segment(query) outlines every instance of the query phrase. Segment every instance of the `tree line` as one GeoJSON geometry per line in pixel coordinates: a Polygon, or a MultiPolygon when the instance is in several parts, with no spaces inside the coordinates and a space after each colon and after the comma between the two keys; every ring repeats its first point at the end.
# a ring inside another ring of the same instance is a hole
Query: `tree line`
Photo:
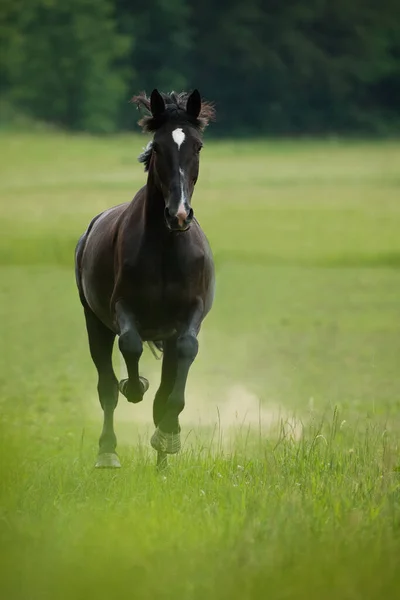
{"type": "Polygon", "coordinates": [[[206,98],[215,101],[218,117],[212,132],[221,135],[281,135],[345,133],[391,135],[400,129],[400,7],[397,0],[221,0],[2,0],[0,11],[0,93],[2,104],[35,118],[73,130],[108,132],[131,129],[139,116],[128,98],[141,90],[180,91],[197,87],[206,98]]]}

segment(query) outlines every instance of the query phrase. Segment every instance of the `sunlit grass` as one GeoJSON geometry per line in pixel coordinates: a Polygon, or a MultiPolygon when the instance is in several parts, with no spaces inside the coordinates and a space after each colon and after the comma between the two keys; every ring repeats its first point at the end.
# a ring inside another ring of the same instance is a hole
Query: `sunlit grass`
{"type": "MultiPolygon", "coordinates": [[[[202,153],[201,172],[194,199],[194,207],[212,242],[216,256],[225,261],[227,255],[276,264],[377,264],[399,265],[400,245],[398,241],[399,205],[398,201],[400,145],[392,142],[378,144],[334,142],[264,142],[209,142],[202,153]]],[[[146,141],[146,135],[99,139],[82,136],[71,138],[65,135],[28,136],[3,134],[0,138],[2,152],[0,216],[4,225],[4,234],[0,241],[0,260],[3,264],[18,263],[70,264],[70,248],[94,214],[112,205],[130,200],[145,181],[143,169],[136,159],[146,141]]]]}
{"type": "MultiPolygon", "coordinates": [[[[218,279],[216,302],[200,336],[200,353],[189,378],[186,409],[182,418],[184,447],[163,477],[156,474],[149,439],[152,432],[151,403],[161,367],[146,350],[140,368],[150,378],[151,388],[142,405],[130,406],[121,398],[115,420],[123,469],[114,473],[93,470],[101,422],[94,368],[90,360],[83,319],[73,280],[73,246],[94,213],[130,198],[146,178],[136,159],[145,137],[96,138],[55,134],[1,136],[0,273],[1,364],[0,369],[0,585],[5,598],[20,600],[109,598],[278,599],[376,600],[397,598],[400,591],[400,386],[398,358],[400,354],[400,213],[398,205],[400,148],[398,143],[294,142],[208,142],[203,150],[201,174],[194,204],[216,254],[218,279]]],[[[122,372],[117,352],[115,370],[122,372]]]]}
{"type": "Polygon", "coordinates": [[[178,593],[187,598],[244,598],[264,597],[266,587],[273,598],[303,597],[318,598],[321,593],[327,598],[394,598],[398,586],[399,504],[397,475],[393,470],[398,452],[396,442],[386,430],[363,423],[351,427],[336,413],[322,423],[314,418],[306,427],[300,440],[295,441],[285,425],[275,439],[259,439],[251,448],[242,434],[231,454],[219,449],[213,452],[205,445],[183,451],[166,475],[157,476],[147,446],[122,447],[123,469],[117,472],[94,472],[92,447],[76,433],[62,438],[50,438],[38,448],[35,432],[41,437],[37,424],[24,439],[2,448],[2,473],[9,488],[2,496],[2,538],[8,550],[2,565],[3,588],[14,598],[79,598],[95,593],[100,598],[129,593],[133,598],[169,598],[178,593]],[[22,441],[28,450],[22,453],[22,441]]]}

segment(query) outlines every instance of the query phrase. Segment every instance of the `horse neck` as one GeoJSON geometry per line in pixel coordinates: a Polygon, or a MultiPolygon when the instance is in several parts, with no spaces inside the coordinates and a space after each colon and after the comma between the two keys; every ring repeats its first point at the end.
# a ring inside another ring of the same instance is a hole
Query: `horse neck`
{"type": "Polygon", "coordinates": [[[157,184],[154,175],[152,167],[150,165],[146,187],[144,210],[146,225],[153,228],[161,225],[164,230],[165,227],[164,218],[165,202],[162,191],[157,184]]]}

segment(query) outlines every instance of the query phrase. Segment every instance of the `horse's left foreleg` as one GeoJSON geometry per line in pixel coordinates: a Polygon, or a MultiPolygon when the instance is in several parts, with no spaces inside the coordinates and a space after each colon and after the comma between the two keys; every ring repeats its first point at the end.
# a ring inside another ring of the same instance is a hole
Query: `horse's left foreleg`
{"type": "Polygon", "coordinates": [[[122,301],[116,302],[116,317],[119,330],[119,348],[125,360],[128,373],[128,378],[120,381],[119,388],[122,394],[126,397],[129,402],[136,403],[140,402],[149,386],[148,380],[139,376],[139,361],[143,351],[143,345],[138,331],[134,314],[126,307],[122,301]]]}
{"type": "MultiPolygon", "coordinates": [[[[163,357],[161,379],[160,385],[155,395],[153,407],[153,418],[156,429],[164,416],[168,399],[173,389],[176,377],[177,361],[176,338],[166,340],[163,344],[163,357]]],[[[167,455],[165,451],[158,449],[157,462],[157,467],[160,469],[164,469],[167,465],[167,455]]]]}
{"type": "Polygon", "coordinates": [[[180,435],[179,415],[185,407],[185,391],[187,379],[190,368],[198,353],[198,342],[197,337],[203,315],[203,302],[199,299],[190,312],[186,326],[182,330],[176,340],[176,374],[174,384],[171,392],[165,404],[164,413],[151,440],[152,447],[159,452],[163,452],[171,454],[178,452],[181,446],[180,435]]]}

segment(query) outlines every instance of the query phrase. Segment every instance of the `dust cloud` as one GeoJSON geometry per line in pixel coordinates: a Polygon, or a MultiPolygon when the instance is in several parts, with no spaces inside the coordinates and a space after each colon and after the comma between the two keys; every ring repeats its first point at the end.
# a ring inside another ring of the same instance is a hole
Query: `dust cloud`
{"type": "MultiPolygon", "coordinates": [[[[180,417],[183,437],[190,431],[200,437],[206,432],[218,432],[219,444],[230,445],[242,434],[247,435],[251,432],[259,436],[278,437],[283,425],[287,435],[296,440],[301,439],[303,428],[302,422],[283,406],[263,401],[242,382],[230,382],[216,384],[209,381],[205,382],[195,377],[190,377],[188,383],[186,393],[186,406],[180,417]]],[[[146,393],[143,402],[135,405],[128,403],[121,394],[115,416],[117,436],[121,442],[130,443],[134,442],[135,430],[146,436],[153,430],[152,415],[152,403],[160,378],[160,369],[145,370],[150,382],[150,390],[146,393]]],[[[90,404],[90,418],[101,420],[101,411],[97,397],[92,397],[90,404]]],[[[126,377],[125,365],[120,361],[119,377],[126,377]]]]}

